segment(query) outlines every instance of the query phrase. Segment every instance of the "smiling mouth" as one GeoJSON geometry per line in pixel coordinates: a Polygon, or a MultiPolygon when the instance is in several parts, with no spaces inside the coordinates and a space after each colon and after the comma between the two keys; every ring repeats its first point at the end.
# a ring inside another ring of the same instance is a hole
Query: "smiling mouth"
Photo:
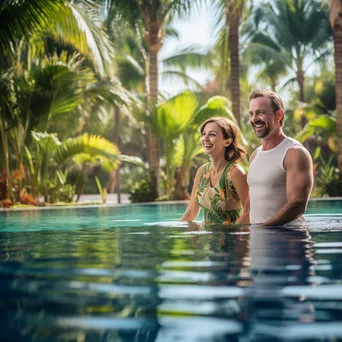
{"type": "Polygon", "coordinates": [[[254,128],[256,129],[260,129],[264,127],[266,125],[263,123],[256,123],[258,124],[253,124],[254,128]]]}
{"type": "Polygon", "coordinates": [[[213,148],[213,145],[203,145],[204,149],[209,149],[213,148]]]}

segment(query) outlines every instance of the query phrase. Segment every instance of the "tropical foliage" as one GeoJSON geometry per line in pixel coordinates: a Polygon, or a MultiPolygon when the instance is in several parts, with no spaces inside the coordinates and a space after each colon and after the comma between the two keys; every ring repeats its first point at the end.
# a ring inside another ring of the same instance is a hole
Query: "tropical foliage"
{"type": "Polygon", "coordinates": [[[166,40],[179,35],[172,27],[173,21],[190,14],[206,2],[185,0],[170,1],[76,0],[27,1],[7,0],[0,5],[0,137],[0,201],[31,203],[78,200],[83,192],[100,192],[103,203],[111,190],[131,192],[133,201],[148,201],[158,199],[188,199],[192,172],[207,159],[202,150],[198,126],[210,116],[225,116],[240,124],[244,144],[251,152],[259,142],[250,128],[245,106],[248,93],[255,87],[271,88],[284,94],[287,101],[285,133],[300,140],[309,150],[314,159],[316,176],[315,194],[320,196],[339,194],[342,174],[342,104],[342,67],[341,0],[279,0],[255,3],[241,0],[215,0],[211,2],[217,34],[208,50],[194,46],[177,49],[162,59],[160,53],[166,40]],[[197,92],[186,90],[171,97],[160,92],[159,81],[165,77],[182,82],[197,92]],[[214,77],[204,85],[187,75],[190,69],[209,69],[214,77]],[[330,69],[335,57],[335,73],[330,69]]]}
{"type": "Polygon", "coordinates": [[[44,196],[45,203],[51,201],[49,190],[54,189],[58,186],[65,186],[68,182],[68,173],[73,172],[77,176],[72,178],[79,199],[84,186],[84,181],[89,167],[93,167],[98,166],[109,173],[115,168],[117,168],[120,157],[119,151],[115,145],[103,138],[96,136],[90,136],[86,133],[79,137],[60,142],[55,134],[51,134],[32,131],[33,141],[30,150],[26,149],[27,156],[29,163],[29,176],[31,187],[31,193],[35,199],[41,192],[44,196]]]}
{"type": "Polygon", "coordinates": [[[340,180],[342,180],[342,18],[342,2],[339,0],[329,0],[329,21],[333,32],[334,48],[335,69],[336,81],[336,108],[337,126],[336,130],[338,141],[338,167],[340,176],[340,180]]]}
{"type": "Polygon", "coordinates": [[[253,55],[253,61],[264,65],[268,73],[274,76],[275,68],[282,74],[284,69],[281,65],[293,71],[295,77],[288,80],[287,83],[295,80],[298,84],[299,90],[298,100],[305,102],[305,73],[314,60],[316,62],[323,59],[327,54],[331,53],[331,47],[329,44],[331,34],[328,22],[326,6],[320,1],[315,0],[311,1],[303,0],[276,0],[267,5],[263,4],[258,7],[251,17],[249,28],[247,30],[251,35],[251,42],[249,48],[249,53],[253,55]]]}

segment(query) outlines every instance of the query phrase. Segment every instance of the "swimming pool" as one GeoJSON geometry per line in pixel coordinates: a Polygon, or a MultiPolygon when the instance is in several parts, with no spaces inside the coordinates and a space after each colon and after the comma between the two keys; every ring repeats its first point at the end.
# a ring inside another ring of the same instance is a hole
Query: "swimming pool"
{"type": "Polygon", "coordinates": [[[294,231],[283,229],[267,229],[256,226],[227,227],[219,225],[205,226],[177,222],[186,207],[182,204],[140,205],[112,207],[49,209],[0,213],[0,335],[0,341],[334,341],[342,339],[342,201],[311,201],[307,213],[309,231],[294,231]]]}

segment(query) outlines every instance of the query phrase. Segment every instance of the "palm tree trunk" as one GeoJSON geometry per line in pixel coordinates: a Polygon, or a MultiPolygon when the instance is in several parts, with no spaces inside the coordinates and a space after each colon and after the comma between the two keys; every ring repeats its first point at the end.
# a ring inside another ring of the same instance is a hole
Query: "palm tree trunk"
{"type": "Polygon", "coordinates": [[[0,200],[1,200],[12,197],[11,190],[11,186],[9,176],[9,164],[8,147],[7,134],[5,130],[4,123],[5,121],[3,117],[1,117],[0,128],[1,141],[2,145],[2,150],[0,154],[1,161],[0,172],[0,200]]]}
{"type": "Polygon", "coordinates": [[[0,168],[0,201],[5,200],[7,197],[7,175],[6,168],[0,168]]]}
{"type": "Polygon", "coordinates": [[[338,159],[339,177],[342,181],[342,0],[330,0],[329,7],[329,21],[333,32],[334,48],[335,69],[336,97],[336,131],[338,142],[338,159]]]}
{"type": "MultiPolygon", "coordinates": [[[[296,77],[299,88],[299,101],[304,102],[305,102],[304,84],[305,78],[304,72],[302,70],[298,70],[296,73],[296,77]]],[[[307,119],[305,115],[303,114],[301,118],[301,127],[304,128],[307,123],[307,119]]],[[[308,143],[307,141],[306,146],[308,149],[308,143]]]]}
{"type": "Polygon", "coordinates": [[[176,181],[175,196],[175,200],[187,200],[191,197],[190,196],[188,192],[189,178],[189,170],[183,166],[176,170],[176,181]]]}
{"type": "Polygon", "coordinates": [[[242,7],[242,2],[237,8],[236,1],[231,0],[227,0],[227,24],[229,27],[229,33],[230,55],[230,81],[231,93],[232,107],[233,113],[239,124],[241,124],[240,109],[240,85],[239,76],[240,72],[239,59],[239,27],[241,11],[242,7]]]}
{"type": "MultiPolygon", "coordinates": [[[[150,165],[152,185],[152,189],[154,198],[160,197],[160,144],[158,136],[153,132],[151,132],[149,144],[150,148],[149,155],[150,153],[150,165]]],[[[149,89],[150,101],[150,111],[151,115],[156,115],[155,111],[155,107],[157,103],[158,99],[158,52],[152,51],[150,49],[149,54],[150,59],[149,68],[149,83],[150,91],[149,89]]]]}
{"type": "Polygon", "coordinates": [[[117,200],[117,201],[120,205],[121,203],[121,191],[120,174],[120,167],[118,167],[118,169],[116,171],[116,184],[117,182],[116,186],[117,200]]]}
{"type": "MultiPolygon", "coordinates": [[[[118,202],[120,205],[121,201],[121,190],[119,172],[120,174],[120,168],[118,167],[117,169],[112,171],[106,184],[105,188],[108,194],[109,193],[113,193],[116,187],[118,202]]],[[[116,104],[114,107],[114,143],[119,149],[120,139],[119,133],[120,123],[120,109],[116,104]]]]}
{"type": "Polygon", "coordinates": [[[338,166],[340,175],[340,179],[342,179],[342,13],[340,13],[339,18],[335,23],[333,29],[334,47],[335,49],[334,54],[335,60],[336,94],[336,116],[337,120],[336,124],[336,130],[338,141],[338,166]]]}
{"type": "MultiPolygon", "coordinates": [[[[121,117],[120,113],[120,109],[116,104],[115,107],[115,121],[114,138],[114,142],[119,149],[120,142],[120,138],[119,134],[120,130],[120,121],[121,117]]],[[[121,202],[121,193],[120,174],[120,166],[115,170],[116,172],[116,186],[117,198],[119,205],[121,202]]]]}
{"type": "Polygon", "coordinates": [[[298,70],[296,73],[296,77],[299,87],[299,101],[304,102],[305,102],[304,84],[305,79],[304,72],[302,70],[298,70]]]}

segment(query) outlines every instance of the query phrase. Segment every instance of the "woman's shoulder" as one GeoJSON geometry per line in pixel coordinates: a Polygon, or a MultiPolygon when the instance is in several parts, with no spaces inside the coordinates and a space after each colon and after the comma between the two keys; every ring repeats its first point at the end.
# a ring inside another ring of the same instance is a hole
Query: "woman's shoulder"
{"type": "Polygon", "coordinates": [[[203,164],[198,168],[197,172],[203,172],[203,170],[207,170],[206,171],[210,168],[211,163],[209,162],[204,164],[203,164]]]}
{"type": "Polygon", "coordinates": [[[207,163],[206,163],[200,166],[197,170],[196,176],[200,176],[199,177],[204,173],[202,172],[208,172],[211,163],[209,162],[207,163]]]}
{"type": "Polygon", "coordinates": [[[245,170],[242,166],[241,164],[237,163],[233,163],[229,169],[228,176],[231,178],[238,177],[242,175],[246,175],[246,171],[245,170]]]}

